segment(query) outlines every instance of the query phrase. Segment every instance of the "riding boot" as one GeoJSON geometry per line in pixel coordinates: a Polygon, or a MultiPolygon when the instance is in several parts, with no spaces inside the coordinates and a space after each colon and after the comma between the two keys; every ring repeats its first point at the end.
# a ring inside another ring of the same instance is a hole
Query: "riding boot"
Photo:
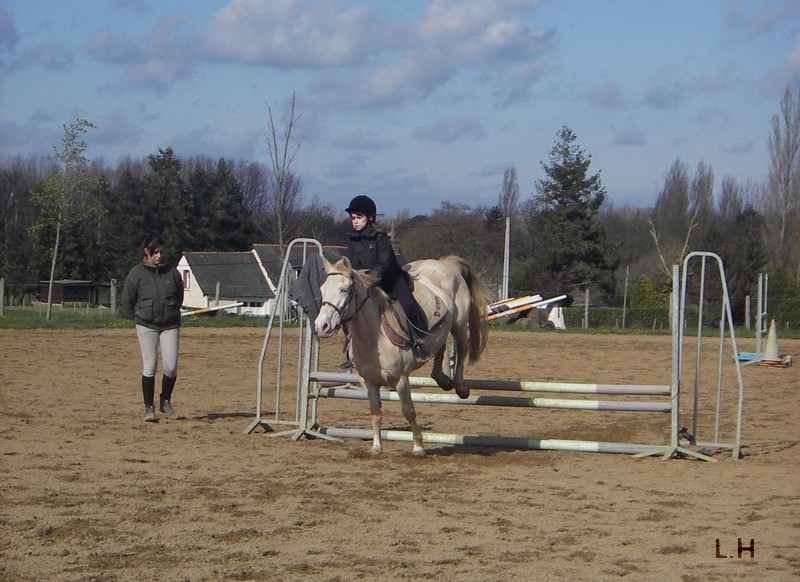
{"type": "Polygon", "coordinates": [[[142,391],[145,408],[145,413],[144,420],[147,422],[157,422],[157,418],[155,414],[154,403],[155,378],[151,376],[143,376],[141,381],[142,391]]]}
{"type": "Polygon", "coordinates": [[[424,339],[428,336],[427,325],[423,324],[424,318],[420,315],[417,322],[412,322],[409,318],[410,329],[411,333],[410,333],[412,344],[412,352],[417,360],[421,362],[428,360],[432,355],[424,343],[424,339]]]}
{"type": "Polygon", "coordinates": [[[185,418],[173,408],[170,402],[172,392],[176,381],[176,377],[169,377],[165,375],[162,378],[162,389],[160,397],[160,411],[166,415],[169,420],[174,420],[185,418]]]}
{"type": "Polygon", "coordinates": [[[424,344],[422,339],[415,338],[412,347],[412,351],[416,359],[421,362],[427,360],[431,357],[431,353],[424,344]]]}
{"type": "Polygon", "coordinates": [[[349,356],[349,347],[350,343],[349,330],[344,329],[346,334],[345,341],[343,347],[343,352],[345,356],[345,359],[339,366],[340,369],[350,370],[354,367],[352,362],[349,356]]]}

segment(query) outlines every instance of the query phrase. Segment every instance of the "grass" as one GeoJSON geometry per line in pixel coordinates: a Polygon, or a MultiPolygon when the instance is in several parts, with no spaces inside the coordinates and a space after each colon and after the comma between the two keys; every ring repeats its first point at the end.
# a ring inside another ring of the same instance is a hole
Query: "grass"
{"type": "MultiPolygon", "coordinates": [[[[112,314],[109,308],[99,307],[66,307],[54,306],[49,322],[46,317],[46,306],[26,307],[12,307],[4,306],[4,315],[0,319],[0,329],[121,329],[134,327],[133,321],[124,318],[118,314],[112,314]]],[[[267,318],[238,315],[204,314],[184,317],[181,324],[185,327],[244,327],[265,328],[268,322],[267,318]]]]}
{"type": "MultiPolygon", "coordinates": [[[[133,328],[134,322],[110,313],[110,309],[103,307],[66,307],[54,306],[49,322],[46,318],[46,306],[11,307],[4,306],[4,316],[0,318],[0,329],[116,329],[133,328]]],[[[566,330],[524,329],[517,323],[496,322],[489,325],[491,330],[516,331],[523,333],[560,333],[593,334],[650,335],[667,335],[671,333],[669,329],[601,327],[585,329],[575,326],[570,327],[566,330]]],[[[224,315],[220,313],[185,316],[181,324],[185,327],[240,327],[267,328],[268,318],[239,315],[224,315]]],[[[800,339],[800,329],[780,328],[777,331],[780,338],[800,339]]],[[[754,331],[742,327],[736,329],[737,338],[754,338],[754,331]]],[[[710,327],[703,330],[703,336],[718,336],[720,330],[710,327]]],[[[696,328],[686,328],[686,335],[696,335],[696,328]]]]}

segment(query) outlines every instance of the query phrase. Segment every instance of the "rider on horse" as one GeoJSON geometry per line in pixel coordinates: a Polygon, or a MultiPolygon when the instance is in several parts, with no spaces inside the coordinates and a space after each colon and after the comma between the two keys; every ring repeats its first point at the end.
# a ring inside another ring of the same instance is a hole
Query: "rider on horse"
{"type": "Polygon", "coordinates": [[[413,345],[412,350],[416,358],[422,362],[431,356],[421,341],[428,331],[428,326],[425,315],[412,294],[409,274],[399,264],[386,229],[375,222],[377,213],[375,202],[367,196],[360,195],[353,198],[346,210],[350,216],[353,231],[348,233],[348,247],[345,253],[354,269],[364,269],[380,277],[379,285],[389,296],[398,300],[409,322],[410,332],[413,345]]]}

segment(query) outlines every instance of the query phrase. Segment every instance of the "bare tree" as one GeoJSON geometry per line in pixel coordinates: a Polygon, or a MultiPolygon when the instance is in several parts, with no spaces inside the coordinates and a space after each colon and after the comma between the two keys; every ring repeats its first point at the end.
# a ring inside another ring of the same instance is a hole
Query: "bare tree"
{"type": "Polygon", "coordinates": [[[654,215],[648,219],[651,235],[655,243],[661,271],[670,278],[671,269],[667,259],[674,263],[681,262],[688,252],[693,231],[701,223],[707,224],[713,215],[713,198],[714,176],[713,169],[701,161],[698,165],[695,176],[690,183],[686,166],[681,160],[676,160],[665,178],[665,183],[657,200],[654,215]]]}
{"type": "Polygon", "coordinates": [[[690,184],[690,212],[695,218],[697,224],[706,224],[712,216],[714,212],[714,188],[715,178],[713,169],[703,161],[698,163],[695,175],[690,184]]]}
{"type": "Polygon", "coordinates": [[[279,247],[282,260],[286,245],[293,233],[297,231],[300,220],[301,193],[302,185],[300,176],[293,172],[292,166],[298,155],[303,140],[294,134],[300,116],[296,111],[296,93],[292,94],[288,116],[283,118],[283,124],[279,127],[272,110],[268,105],[268,124],[266,136],[272,172],[271,196],[270,231],[279,247]]]}
{"type": "Polygon", "coordinates": [[[691,232],[695,225],[688,217],[689,199],[689,185],[688,170],[685,163],[676,158],[665,177],[664,183],[656,202],[653,214],[648,220],[650,227],[650,233],[655,243],[661,271],[669,277],[671,276],[671,269],[667,259],[680,261],[685,254],[691,232]],[[685,238],[681,238],[683,232],[687,232],[685,238]]]}
{"type": "Polygon", "coordinates": [[[512,216],[516,210],[519,197],[519,186],[517,178],[517,172],[514,167],[510,167],[505,170],[502,189],[498,196],[498,206],[505,217],[512,216]]]}
{"type": "Polygon", "coordinates": [[[770,239],[770,251],[773,267],[784,266],[797,276],[800,269],[800,235],[798,231],[800,227],[800,95],[795,95],[790,87],[786,87],[779,114],[772,117],[772,127],[769,139],[769,149],[771,160],[764,210],[767,222],[778,228],[767,229],[770,239]]]}
{"type": "Polygon", "coordinates": [[[743,210],[745,203],[743,190],[735,178],[725,175],[722,180],[719,200],[718,203],[718,211],[721,218],[728,223],[732,223],[738,214],[743,210]]]}

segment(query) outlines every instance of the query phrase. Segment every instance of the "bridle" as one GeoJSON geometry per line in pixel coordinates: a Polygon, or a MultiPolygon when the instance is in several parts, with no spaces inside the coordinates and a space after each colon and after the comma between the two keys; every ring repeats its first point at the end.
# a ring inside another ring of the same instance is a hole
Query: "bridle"
{"type": "Polygon", "coordinates": [[[331,271],[326,274],[326,278],[332,275],[337,275],[347,277],[350,281],[347,297],[341,307],[338,307],[329,301],[323,300],[320,305],[320,310],[326,305],[330,306],[339,316],[339,323],[337,327],[344,325],[351,321],[362,307],[365,305],[369,298],[369,288],[362,303],[358,305],[358,298],[355,292],[355,281],[353,276],[349,273],[345,273],[338,271],[331,271]],[[351,304],[355,304],[355,309],[352,314],[348,314],[351,310],[351,304]]]}

